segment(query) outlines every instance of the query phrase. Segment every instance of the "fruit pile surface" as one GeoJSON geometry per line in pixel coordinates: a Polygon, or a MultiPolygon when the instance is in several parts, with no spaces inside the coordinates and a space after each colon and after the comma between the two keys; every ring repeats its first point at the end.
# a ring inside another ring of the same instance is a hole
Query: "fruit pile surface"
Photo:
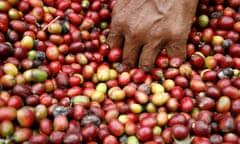
{"type": "Polygon", "coordinates": [[[111,48],[107,45],[106,40],[110,30],[111,14],[116,0],[0,0],[0,144],[7,144],[100,144],[194,144],[240,144],[240,37],[240,0],[199,0],[198,8],[193,21],[187,44],[187,60],[183,61],[178,57],[168,58],[165,49],[161,51],[155,62],[155,67],[149,74],[138,68],[130,68],[121,62],[122,52],[121,48],[111,48]]]}

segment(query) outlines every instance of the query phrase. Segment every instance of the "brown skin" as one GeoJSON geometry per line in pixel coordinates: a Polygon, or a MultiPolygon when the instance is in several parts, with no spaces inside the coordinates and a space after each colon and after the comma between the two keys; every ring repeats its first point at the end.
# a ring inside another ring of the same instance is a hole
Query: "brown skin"
{"type": "Polygon", "coordinates": [[[123,47],[123,61],[133,67],[137,66],[147,72],[151,71],[154,66],[155,60],[160,51],[165,48],[169,57],[178,56],[182,57],[184,60],[186,57],[186,46],[188,35],[190,31],[192,23],[193,18],[195,14],[197,8],[198,0],[130,0],[117,0],[116,4],[113,10],[112,17],[111,27],[111,31],[108,37],[108,44],[112,47],[123,47]]]}

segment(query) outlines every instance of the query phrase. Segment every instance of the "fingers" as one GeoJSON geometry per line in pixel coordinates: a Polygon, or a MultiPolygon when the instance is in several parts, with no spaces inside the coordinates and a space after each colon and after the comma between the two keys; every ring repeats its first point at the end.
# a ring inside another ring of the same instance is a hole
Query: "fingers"
{"type": "Polygon", "coordinates": [[[162,48],[162,43],[158,42],[151,42],[147,44],[143,47],[143,48],[141,52],[140,59],[139,58],[139,63],[138,67],[143,69],[145,72],[149,72],[153,69],[155,64],[155,60],[159,53],[162,48]]]}
{"type": "Polygon", "coordinates": [[[112,29],[109,34],[107,38],[107,42],[110,47],[110,48],[117,47],[121,48],[122,46],[123,41],[123,37],[122,33],[118,32],[117,30],[112,28],[112,29]]]}
{"type": "Polygon", "coordinates": [[[167,45],[165,46],[167,53],[168,57],[171,57],[178,56],[182,58],[184,61],[186,58],[186,46],[187,40],[185,39],[178,40],[180,39],[176,40],[172,40],[168,41],[167,45]]]}
{"type": "Polygon", "coordinates": [[[135,67],[137,66],[140,50],[142,46],[140,42],[138,41],[133,40],[133,39],[126,38],[125,41],[123,49],[123,57],[122,61],[127,64],[131,67],[135,67]]]}
{"type": "Polygon", "coordinates": [[[129,0],[119,0],[121,1],[117,1],[115,5],[112,13],[111,30],[107,38],[107,42],[111,48],[114,47],[122,47],[123,41],[123,37],[122,30],[124,27],[124,21],[118,18],[121,17],[121,12],[123,8],[123,7],[127,5],[128,2],[129,4],[129,0]]]}

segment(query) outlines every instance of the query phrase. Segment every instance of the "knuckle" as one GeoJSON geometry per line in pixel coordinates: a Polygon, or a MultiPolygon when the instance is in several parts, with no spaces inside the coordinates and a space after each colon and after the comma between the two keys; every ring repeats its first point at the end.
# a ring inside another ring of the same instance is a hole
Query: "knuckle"
{"type": "Polygon", "coordinates": [[[148,64],[140,63],[138,67],[142,69],[146,72],[150,72],[153,67],[153,65],[152,64],[148,64]]]}
{"type": "Polygon", "coordinates": [[[170,36],[175,37],[181,37],[183,35],[184,31],[182,29],[176,28],[174,29],[172,29],[169,33],[170,36]]]}
{"type": "Polygon", "coordinates": [[[120,12],[118,13],[116,13],[112,18],[112,24],[116,25],[117,26],[121,26],[126,23],[125,17],[127,16],[123,16],[125,15],[120,12]]]}
{"type": "Polygon", "coordinates": [[[173,30],[169,31],[168,35],[167,33],[168,40],[173,41],[171,42],[177,43],[178,46],[179,44],[184,42],[187,41],[188,33],[182,29],[171,29],[173,30]]]}

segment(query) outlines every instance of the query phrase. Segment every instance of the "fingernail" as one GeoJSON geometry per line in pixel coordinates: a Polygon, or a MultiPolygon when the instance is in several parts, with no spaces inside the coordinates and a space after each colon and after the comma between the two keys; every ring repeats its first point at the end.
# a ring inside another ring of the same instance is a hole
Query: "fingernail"
{"type": "Polygon", "coordinates": [[[130,65],[126,64],[127,63],[122,63],[120,64],[116,67],[117,71],[121,73],[121,72],[128,71],[131,69],[130,65]]]}
{"type": "Polygon", "coordinates": [[[146,72],[147,73],[148,73],[152,70],[147,66],[141,66],[140,64],[139,68],[140,68],[146,72]]]}

